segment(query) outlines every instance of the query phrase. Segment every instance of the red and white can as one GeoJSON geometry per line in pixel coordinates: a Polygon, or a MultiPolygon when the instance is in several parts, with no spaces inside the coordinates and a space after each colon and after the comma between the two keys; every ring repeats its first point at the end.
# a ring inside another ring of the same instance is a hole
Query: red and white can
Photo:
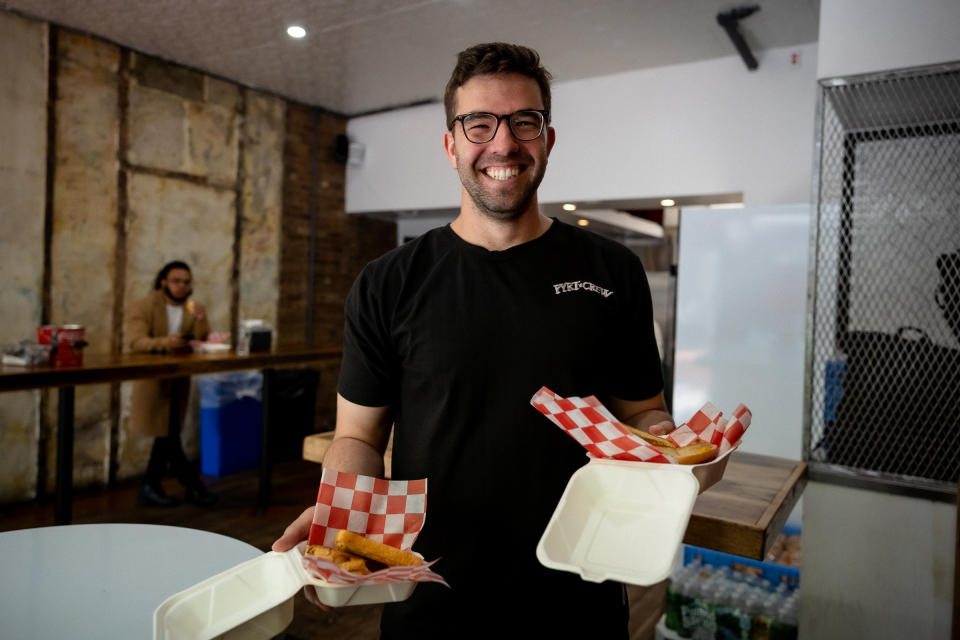
{"type": "Polygon", "coordinates": [[[86,346],[85,335],[85,326],[76,324],[68,324],[59,326],[47,325],[37,328],[38,343],[52,345],[55,349],[53,356],[53,364],[57,366],[82,366],[82,349],[86,346]]]}

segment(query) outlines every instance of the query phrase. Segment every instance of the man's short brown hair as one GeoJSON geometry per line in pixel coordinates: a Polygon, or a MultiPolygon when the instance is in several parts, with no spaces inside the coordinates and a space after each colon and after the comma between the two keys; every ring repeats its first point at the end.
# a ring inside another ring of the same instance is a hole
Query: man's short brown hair
{"type": "Polygon", "coordinates": [[[500,73],[517,73],[528,77],[536,81],[540,89],[544,108],[548,113],[548,123],[551,105],[550,74],[540,63],[540,55],[532,49],[519,45],[497,42],[475,45],[459,53],[456,65],[446,86],[444,97],[447,129],[452,128],[456,105],[455,94],[457,89],[475,76],[500,73]]]}

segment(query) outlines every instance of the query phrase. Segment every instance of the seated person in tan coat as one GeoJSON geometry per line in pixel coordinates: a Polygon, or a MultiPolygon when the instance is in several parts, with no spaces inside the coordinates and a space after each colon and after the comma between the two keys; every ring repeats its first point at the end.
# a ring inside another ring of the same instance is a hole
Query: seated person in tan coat
{"type": "MultiPolygon", "coordinates": [[[[206,506],[212,505],[217,499],[202,482],[196,469],[186,458],[182,448],[180,430],[186,411],[190,385],[189,378],[147,379],[134,381],[128,426],[132,432],[155,437],[138,502],[146,506],[176,506],[180,501],[164,492],[161,482],[169,467],[186,489],[185,496],[187,501],[206,506]],[[173,405],[177,412],[170,412],[173,405]]],[[[205,340],[210,332],[204,308],[191,300],[191,274],[188,264],[175,260],[164,266],[157,275],[152,294],[133,303],[124,321],[124,339],[130,351],[160,353],[189,350],[191,340],[205,340]]]]}

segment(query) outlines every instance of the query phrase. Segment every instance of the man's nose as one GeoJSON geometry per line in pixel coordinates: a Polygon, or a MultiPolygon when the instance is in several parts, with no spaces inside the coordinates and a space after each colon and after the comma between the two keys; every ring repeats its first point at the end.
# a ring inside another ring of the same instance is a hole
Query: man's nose
{"type": "Polygon", "coordinates": [[[514,136],[512,131],[509,126],[507,119],[500,119],[500,123],[493,139],[487,143],[489,149],[504,154],[514,151],[519,148],[519,142],[514,136]]]}

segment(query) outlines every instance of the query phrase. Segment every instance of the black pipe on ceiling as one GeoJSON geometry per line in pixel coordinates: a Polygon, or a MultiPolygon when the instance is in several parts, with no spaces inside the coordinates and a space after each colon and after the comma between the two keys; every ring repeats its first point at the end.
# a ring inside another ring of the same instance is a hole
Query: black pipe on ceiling
{"type": "Polygon", "coordinates": [[[758,63],[739,29],[739,22],[745,18],[760,10],[759,5],[744,5],[746,6],[737,7],[725,12],[721,12],[717,14],[717,21],[727,33],[744,62],[749,70],[754,70],[758,68],[758,63]]]}

